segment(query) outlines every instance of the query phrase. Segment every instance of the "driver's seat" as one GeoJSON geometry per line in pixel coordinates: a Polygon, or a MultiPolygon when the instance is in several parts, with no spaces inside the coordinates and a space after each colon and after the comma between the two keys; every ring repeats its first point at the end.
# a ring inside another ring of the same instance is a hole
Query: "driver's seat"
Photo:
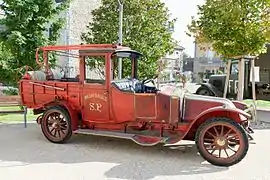
{"type": "Polygon", "coordinates": [[[114,86],[121,91],[128,92],[140,92],[141,90],[141,88],[139,80],[135,79],[124,79],[120,80],[112,81],[112,85],[114,86]]]}

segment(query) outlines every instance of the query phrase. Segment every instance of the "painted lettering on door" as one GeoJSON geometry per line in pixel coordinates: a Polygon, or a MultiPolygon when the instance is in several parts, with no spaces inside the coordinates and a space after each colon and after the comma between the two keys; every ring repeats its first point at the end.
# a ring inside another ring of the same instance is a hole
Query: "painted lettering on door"
{"type": "Polygon", "coordinates": [[[90,111],[102,112],[102,104],[100,103],[89,103],[89,107],[90,111]]]}

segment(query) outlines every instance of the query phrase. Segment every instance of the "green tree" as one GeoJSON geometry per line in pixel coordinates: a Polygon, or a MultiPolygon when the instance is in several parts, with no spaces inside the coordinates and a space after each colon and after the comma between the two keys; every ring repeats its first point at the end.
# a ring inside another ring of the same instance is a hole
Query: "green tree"
{"type": "Polygon", "coordinates": [[[269,41],[270,29],[270,1],[268,0],[207,0],[204,5],[199,6],[198,19],[193,19],[191,23],[188,27],[190,32],[195,36],[197,43],[208,44],[220,55],[225,58],[229,58],[246,55],[258,55],[266,51],[265,43],[269,41]]]}
{"type": "Polygon", "coordinates": [[[1,57],[0,63],[5,65],[1,68],[1,73],[3,73],[7,76],[7,80],[14,82],[15,81],[14,76],[15,71],[19,68],[25,65],[30,66],[35,69],[38,68],[35,59],[35,51],[37,47],[48,45],[54,45],[57,41],[60,35],[60,31],[64,24],[64,18],[61,18],[60,13],[67,9],[69,5],[70,1],[68,0],[64,1],[61,3],[56,4],[55,0],[3,0],[1,7],[4,13],[4,18],[0,20],[0,25],[4,27],[0,32],[0,39],[2,47],[2,54],[8,52],[10,56],[6,59],[1,57]]]}
{"type": "MultiPolygon", "coordinates": [[[[270,28],[270,0],[207,0],[204,5],[199,6],[198,19],[193,19],[191,23],[188,27],[189,31],[188,34],[193,35],[199,44],[208,45],[219,55],[225,59],[238,57],[242,57],[246,55],[258,56],[260,54],[266,52],[265,44],[269,42],[270,28]]],[[[239,78],[240,82],[243,78],[239,78]]]]}
{"type": "MultiPolygon", "coordinates": [[[[169,30],[168,25],[173,26],[176,19],[170,20],[169,12],[164,3],[161,3],[160,0],[140,0],[136,1],[132,0],[123,0],[124,5],[123,20],[123,45],[128,46],[133,49],[141,52],[144,56],[140,62],[139,60],[139,77],[153,77],[158,68],[158,61],[161,57],[165,56],[167,52],[171,52],[175,45],[175,43],[172,37],[172,32],[169,30]]],[[[93,19],[87,27],[87,32],[82,34],[82,40],[88,43],[100,44],[103,43],[118,43],[118,37],[119,21],[118,1],[116,0],[102,0],[102,5],[98,8],[92,11],[93,19]]],[[[123,77],[127,76],[131,74],[130,61],[123,61],[123,77]]],[[[115,63],[116,67],[117,63],[115,63]]]]}

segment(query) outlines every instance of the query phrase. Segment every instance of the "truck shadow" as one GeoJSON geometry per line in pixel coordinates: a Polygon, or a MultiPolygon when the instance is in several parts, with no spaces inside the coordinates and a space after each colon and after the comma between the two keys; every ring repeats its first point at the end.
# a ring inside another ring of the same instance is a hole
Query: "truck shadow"
{"type": "MultiPolygon", "coordinates": [[[[54,144],[47,141],[43,136],[39,128],[34,124],[29,124],[27,129],[23,128],[23,124],[16,124],[12,125],[0,125],[0,134],[5,136],[0,136],[1,150],[0,157],[0,161],[15,162],[22,162],[18,165],[23,165],[45,163],[62,163],[66,164],[91,162],[94,163],[99,162],[113,164],[112,168],[104,172],[104,176],[111,178],[142,180],[150,179],[159,176],[189,175],[196,174],[214,173],[215,172],[225,171],[229,168],[223,168],[204,163],[204,159],[197,155],[197,149],[193,146],[190,148],[172,149],[160,146],[150,147],[142,147],[128,140],[122,140],[109,138],[81,135],[76,135],[66,144],[54,144]]],[[[0,166],[1,169],[6,167],[0,166]]],[[[14,163],[12,166],[16,166],[14,163]]]]}

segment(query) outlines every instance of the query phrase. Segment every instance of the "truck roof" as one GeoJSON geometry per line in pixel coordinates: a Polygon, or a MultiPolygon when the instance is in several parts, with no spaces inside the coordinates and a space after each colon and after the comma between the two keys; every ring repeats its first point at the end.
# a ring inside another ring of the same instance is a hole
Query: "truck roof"
{"type": "Polygon", "coordinates": [[[131,55],[134,56],[134,55],[138,57],[142,56],[143,55],[139,52],[131,49],[129,47],[117,45],[118,44],[81,44],[79,45],[61,45],[45,46],[38,48],[37,49],[37,54],[40,50],[43,51],[59,51],[74,50],[78,50],[80,54],[81,53],[113,53],[120,57],[130,57],[131,55]]]}

